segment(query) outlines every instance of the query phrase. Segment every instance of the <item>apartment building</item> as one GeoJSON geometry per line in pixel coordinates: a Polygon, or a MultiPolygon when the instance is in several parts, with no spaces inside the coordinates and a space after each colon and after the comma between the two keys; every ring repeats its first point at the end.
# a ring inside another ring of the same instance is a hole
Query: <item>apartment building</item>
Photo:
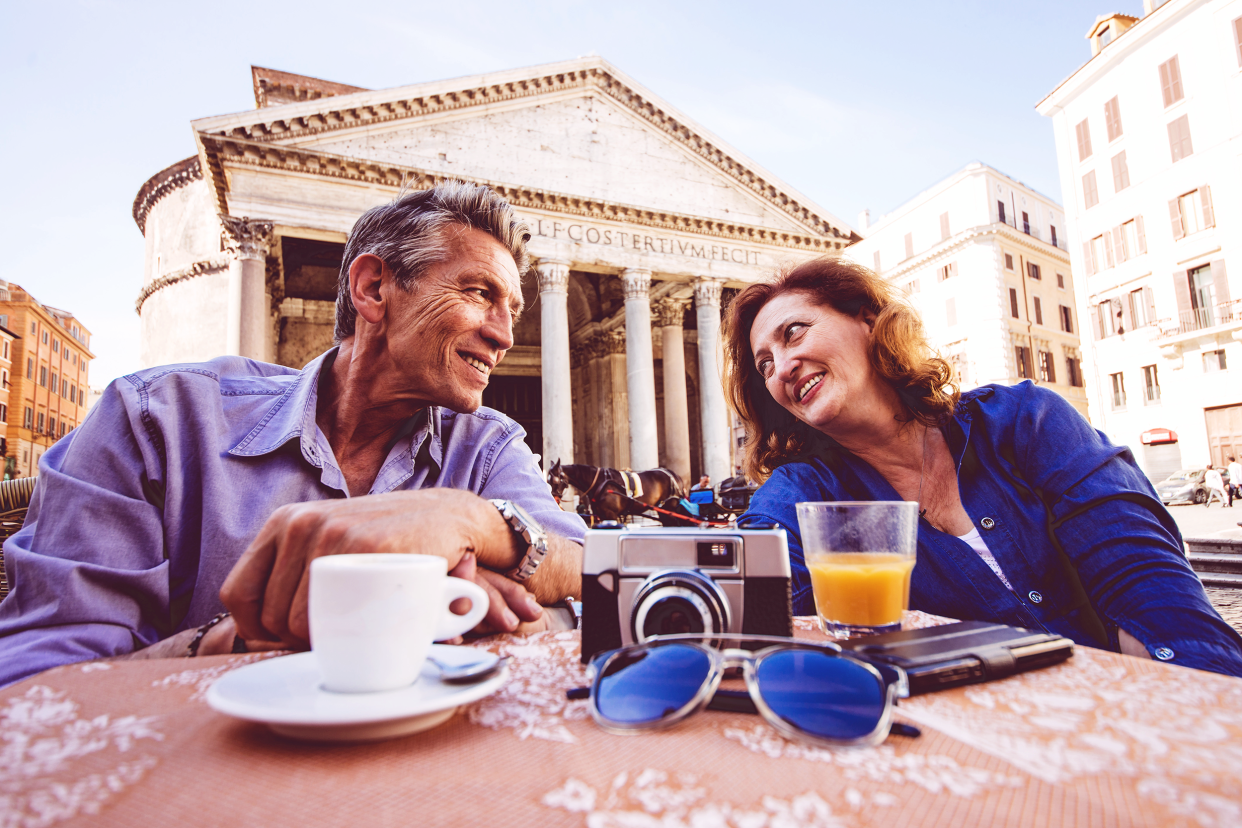
{"type": "Polygon", "coordinates": [[[1242,313],[1228,274],[1230,259],[1235,282],[1242,260],[1242,0],[1146,0],[1142,18],[1111,14],[1100,17],[1088,33],[1092,57],[1036,107],[1053,122],[1075,272],[1080,273],[1076,301],[1091,332],[1085,364],[1092,421],[1115,441],[1129,445],[1150,477],[1160,479],[1176,468],[1223,464],[1228,454],[1242,455],[1242,313]]]}
{"type": "Polygon", "coordinates": [[[6,461],[6,474],[12,478],[36,475],[38,460],[46,449],[82,422],[87,410],[89,363],[95,356],[90,350],[90,333],[72,313],[41,304],[20,285],[0,282],[0,325],[18,334],[10,345],[11,358],[7,371],[9,397],[5,419],[7,427],[7,455],[13,462],[6,461]]]}
{"type": "Polygon", "coordinates": [[[1027,379],[1055,390],[1086,415],[1087,407],[1081,364],[1078,314],[1075,310],[1073,277],[1066,247],[1064,217],[1060,205],[988,165],[973,162],[872,224],[865,213],[859,222],[864,239],[846,248],[844,256],[872,268],[903,291],[921,314],[932,346],[954,365],[963,390],[990,383],[1013,384],[1027,379]]]}
{"type": "MultiPolygon", "coordinates": [[[[0,319],[0,458],[3,458],[3,479],[9,479],[15,476],[16,464],[14,458],[9,455],[7,418],[9,406],[9,394],[11,386],[12,360],[14,343],[21,338],[5,326],[7,320],[0,319]]],[[[0,290],[0,298],[5,293],[0,290]]]]}

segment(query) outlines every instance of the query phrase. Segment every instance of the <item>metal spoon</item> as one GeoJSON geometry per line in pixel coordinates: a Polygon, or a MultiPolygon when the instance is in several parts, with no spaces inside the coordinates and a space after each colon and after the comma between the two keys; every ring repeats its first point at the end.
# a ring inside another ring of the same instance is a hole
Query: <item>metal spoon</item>
{"type": "Polygon", "coordinates": [[[494,657],[490,660],[485,660],[463,665],[449,665],[428,655],[428,660],[434,664],[441,672],[440,680],[445,683],[454,684],[464,684],[480,682],[498,673],[508,663],[509,657],[498,658],[494,657]]]}

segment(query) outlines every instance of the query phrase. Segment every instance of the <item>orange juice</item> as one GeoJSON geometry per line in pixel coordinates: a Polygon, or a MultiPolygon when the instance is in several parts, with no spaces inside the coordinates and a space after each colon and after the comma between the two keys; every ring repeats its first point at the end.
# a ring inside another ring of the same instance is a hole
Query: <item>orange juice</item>
{"type": "Polygon", "coordinates": [[[820,617],[828,621],[853,626],[881,626],[900,622],[903,610],[908,607],[911,575],[915,562],[915,557],[883,552],[859,552],[855,553],[828,553],[815,555],[808,563],[816,606],[820,617]]]}

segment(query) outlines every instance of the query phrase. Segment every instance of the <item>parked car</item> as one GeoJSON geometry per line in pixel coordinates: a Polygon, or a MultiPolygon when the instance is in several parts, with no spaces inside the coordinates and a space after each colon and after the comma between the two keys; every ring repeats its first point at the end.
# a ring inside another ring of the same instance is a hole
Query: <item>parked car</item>
{"type": "MultiPolygon", "coordinates": [[[[1180,470],[1156,485],[1156,490],[1165,505],[1188,503],[1201,504],[1207,501],[1208,495],[1208,488],[1204,482],[1205,468],[1180,470]]],[[[1222,479],[1227,479],[1226,469],[1218,469],[1222,474],[1222,479]]]]}

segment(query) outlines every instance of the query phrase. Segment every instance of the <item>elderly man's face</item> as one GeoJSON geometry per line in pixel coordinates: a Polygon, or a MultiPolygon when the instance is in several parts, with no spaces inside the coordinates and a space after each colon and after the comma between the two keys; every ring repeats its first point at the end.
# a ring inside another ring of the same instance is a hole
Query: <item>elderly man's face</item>
{"type": "Polygon", "coordinates": [[[512,345],[512,327],[523,306],[520,279],[512,253],[483,230],[462,228],[454,233],[452,252],[446,261],[430,267],[409,294],[392,285],[387,341],[394,361],[407,379],[409,391],[414,397],[461,412],[471,412],[479,408],[491,372],[512,345]]]}

